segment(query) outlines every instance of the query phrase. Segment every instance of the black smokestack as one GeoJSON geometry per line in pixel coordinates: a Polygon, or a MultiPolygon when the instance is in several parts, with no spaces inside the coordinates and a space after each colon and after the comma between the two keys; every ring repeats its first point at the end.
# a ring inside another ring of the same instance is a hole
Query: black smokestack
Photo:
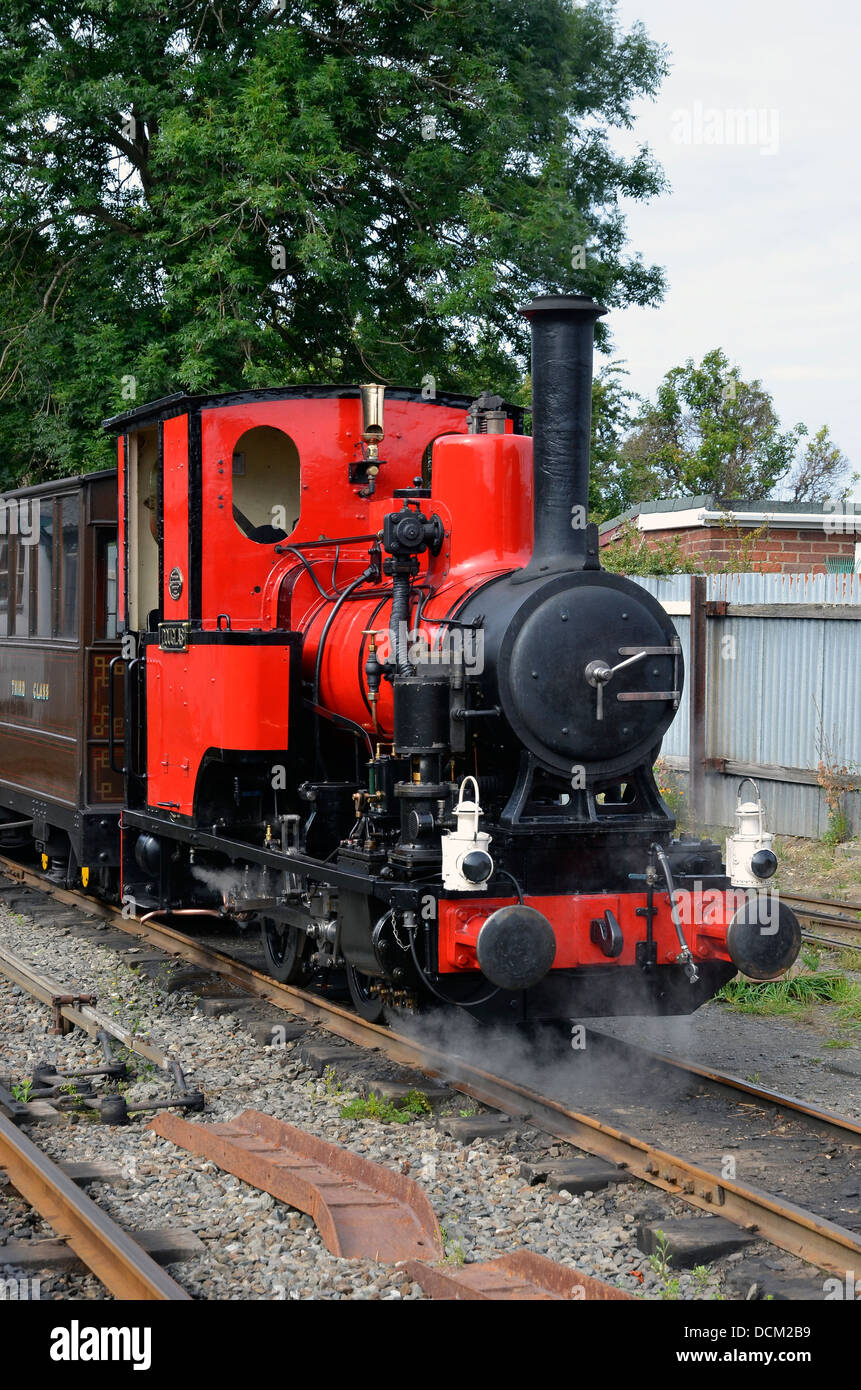
{"type": "Polygon", "coordinates": [[[607,310],[586,295],[539,297],[520,311],[531,323],[532,424],[534,467],[534,543],[532,560],[523,572],[524,579],[556,570],[583,566],[586,556],[587,533],[573,509],[582,506],[585,519],[589,487],[594,324],[607,310]]]}

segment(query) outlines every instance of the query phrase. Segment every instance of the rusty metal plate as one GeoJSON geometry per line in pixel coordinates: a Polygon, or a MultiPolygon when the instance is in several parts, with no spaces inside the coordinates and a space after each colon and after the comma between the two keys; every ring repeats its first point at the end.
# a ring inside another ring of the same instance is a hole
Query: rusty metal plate
{"type": "Polygon", "coordinates": [[[217,1163],[221,1168],[312,1217],[329,1252],[347,1258],[366,1258],[384,1262],[441,1260],[443,1253],[441,1233],[429,1200],[417,1183],[383,1166],[371,1162],[339,1146],[257,1111],[247,1110],[228,1123],[202,1125],[162,1111],[147,1127],[191,1152],[217,1163]]]}
{"type": "Polygon", "coordinates": [[[411,1260],[406,1267],[406,1273],[434,1299],[447,1300],[576,1301],[631,1300],[633,1296],[620,1289],[530,1251],[520,1250],[486,1262],[456,1267],[430,1266],[411,1260]]]}

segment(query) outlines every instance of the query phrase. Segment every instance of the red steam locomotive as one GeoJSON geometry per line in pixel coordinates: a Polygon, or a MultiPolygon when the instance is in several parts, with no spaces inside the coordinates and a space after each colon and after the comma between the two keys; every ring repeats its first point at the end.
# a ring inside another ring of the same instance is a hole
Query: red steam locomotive
{"type": "MultiPolygon", "coordinates": [[[[663,607],[639,585],[600,569],[596,530],[586,523],[593,329],[602,307],[577,296],[539,299],[524,310],[532,326],[533,435],[523,435],[521,411],[486,393],[477,400],[391,388],[292,387],[210,397],[169,396],[105,423],[119,435],[117,611],[124,649],[110,660],[108,761],[124,787],[119,851],[111,819],[92,855],[108,875],[119,860],[122,896],[140,910],[209,909],[260,925],[269,970],[284,982],[345,982],[365,1018],[435,1000],[517,1020],[624,1013],[691,1012],[740,968],[763,979],[781,973],[796,957],[801,934],[791,912],[765,891],[738,900],[713,842],[673,836],[675,825],[654,784],[652,765],[681,698],[682,645],[663,607]]],[[[753,856],[753,872],[766,878],[775,868],[765,852],[753,856]]]]}

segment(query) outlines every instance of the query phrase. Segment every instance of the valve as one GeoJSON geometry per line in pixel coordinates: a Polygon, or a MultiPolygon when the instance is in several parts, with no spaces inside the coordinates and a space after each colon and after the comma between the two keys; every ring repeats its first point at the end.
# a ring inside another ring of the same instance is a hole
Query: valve
{"type": "Polygon", "coordinates": [[[433,555],[439,554],[444,538],[444,528],[441,518],[436,514],[429,518],[424,515],[418,506],[411,506],[409,500],[405,498],[402,511],[387,514],[384,519],[383,544],[386,551],[397,561],[406,560],[428,551],[433,555]]]}

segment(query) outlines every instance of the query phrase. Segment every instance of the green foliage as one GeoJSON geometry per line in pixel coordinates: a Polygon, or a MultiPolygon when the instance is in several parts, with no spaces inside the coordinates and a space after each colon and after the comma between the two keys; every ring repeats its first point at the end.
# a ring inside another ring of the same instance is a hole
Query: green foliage
{"type": "Polygon", "coordinates": [[[373,1119],[383,1123],[408,1124],[419,1116],[431,1113],[431,1107],[427,1097],[420,1090],[410,1090],[398,1106],[393,1102],[383,1100],[372,1094],[364,1099],[356,1099],[343,1106],[340,1112],[341,1118],[352,1119],[373,1119]]]}
{"type": "Polygon", "coordinates": [[[668,1275],[671,1258],[669,1251],[669,1238],[661,1229],[655,1231],[656,1243],[656,1250],[648,1256],[648,1262],[650,1266],[660,1277],[664,1278],[668,1275]]]}
{"type": "Polygon", "coordinates": [[[21,1082],[14,1084],[11,1089],[13,1097],[22,1104],[28,1103],[32,1094],[33,1086],[32,1078],[28,1078],[21,1082]]]}
{"type": "MultiPolygon", "coordinates": [[[[845,498],[857,478],[825,425],[813,435],[803,423],[782,432],[769,394],[759,381],[745,382],[722,350],[714,349],[697,366],[691,359],[666,374],[652,402],[637,400],[624,384],[625,367],[612,362],[597,375],[593,391],[593,430],[590,505],[593,521],[617,516],[638,503],[654,499],[707,494],[721,500],[766,498],[779,483],[795,502],[820,502],[828,498],[845,498]]],[[[631,574],[693,573],[698,563],[683,555],[678,540],[648,541],[631,525],[601,558],[607,567],[631,574]]],[[[767,528],[763,527],[739,540],[730,536],[731,560],[722,569],[750,570],[752,547],[767,528]]],[[[731,532],[735,523],[729,506],[724,525],[731,532]]]]}
{"type": "MultiPolygon", "coordinates": [[[[832,498],[845,499],[860,475],[850,473],[849,461],[831,437],[828,426],[822,426],[807,442],[797,463],[792,482],[792,501],[820,502],[832,498]]],[[[809,436],[806,427],[802,427],[803,436],[809,436]]]]}
{"type": "Polygon", "coordinates": [[[678,822],[682,822],[687,814],[687,808],[684,788],[680,777],[677,771],[669,766],[664,758],[659,757],[654,764],[653,771],[660,796],[678,822]]]}
{"type": "Polygon", "coordinates": [[[648,1257],[648,1263],[658,1276],[661,1281],[661,1286],[659,1290],[659,1299],[667,1301],[676,1301],[682,1296],[679,1277],[671,1275],[670,1270],[671,1256],[669,1252],[669,1239],[663,1231],[656,1230],[656,1251],[648,1257]]]}
{"type": "Polygon", "coordinates": [[[656,92],[666,69],[665,55],[638,24],[623,32],[611,0],[503,0],[400,2],[393,0],[297,0],[170,6],[151,0],[7,0],[0,9],[0,104],[5,139],[0,161],[0,283],[5,309],[0,339],[0,484],[58,475],[112,463],[111,443],[94,433],[102,417],[177,389],[214,391],[304,381],[418,382],[429,371],[439,387],[475,392],[487,385],[514,395],[522,383],[528,328],[515,309],[535,292],[587,292],[614,306],[656,303],[663,289],[662,272],[626,251],[622,198],[648,199],[664,187],[663,175],[646,148],[627,158],[613,152],[609,131],[631,126],[633,103],[656,92]]]}
{"type": "Polygon", "coordinates": [[[662,576],[680,573],[698,573],[703,571],[702,559],[684,554],[680,539],[676,537],[656,541],[648,539],[645,533],[641,532],[631,520],[621,526],[617,539],[601,550],[601,565],[608,571],[628,575],[651,576],[662,576]]]}
{"type": "Polygon", "coordinates": [[[861,990],[837,972],[803,973],[773,981],[762,982],[736,977],[728,982],[716,995],[716,999],[729,1005],[734,1011],[763,1015],[797,1014],[815,1004],[834,1003],[840,1005],[837,1014],[840,1021],[854,1025],[856,1021],[861,1022],[861,990]]]}
{"type": "Polygon", "coordinates": [[[637,500],[632,494],[632,480],[621,459],[624,436],[630,431],[638,398],[625,382],[629,372],[620,361],[611,361],[596,372],[592,386],[591,461],[589,505],[591,519],[599,522],[620,514],[637,500]]]}
{"type": "Polygon", "coordinates": [[[781,433],[771,397],[759,381],[745,382],[721,349],[713,349],[696,365],[692,359],[666,373],[653,403],[647,403],[623,449],[633,493],[638,500],[679,495],[711,494],[721,498],[759,498],[768,496],[775,484],[789,472],[803,429],[802,425],[781,433]]]}
{"type": "Polygon", "coordinates": [[[850,838],[851,834],[848,818],[844,809],[838,806],[828,808],[828,817],[827,828],[822,837],[823,843],[831,847],[841,844],[850,838]]]}

